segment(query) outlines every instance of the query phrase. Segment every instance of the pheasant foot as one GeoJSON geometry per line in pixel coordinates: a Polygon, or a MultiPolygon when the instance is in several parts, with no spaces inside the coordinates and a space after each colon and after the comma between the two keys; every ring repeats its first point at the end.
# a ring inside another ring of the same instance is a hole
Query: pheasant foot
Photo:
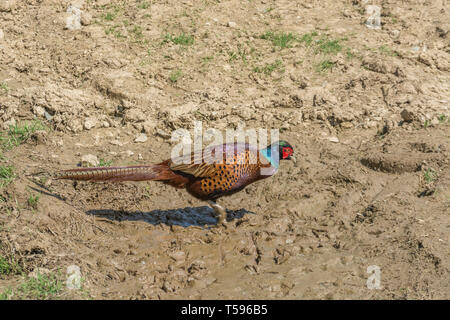
{"type": "Polygon", "coordinates": [[[226,209],[220,205],[213,201],[208,201],[209,204],[213,209],[215,213],[218,220],[217,226],[222,226],[226,228],[227,228],[227,219],[226,221],[227,214],[226,209]]]}

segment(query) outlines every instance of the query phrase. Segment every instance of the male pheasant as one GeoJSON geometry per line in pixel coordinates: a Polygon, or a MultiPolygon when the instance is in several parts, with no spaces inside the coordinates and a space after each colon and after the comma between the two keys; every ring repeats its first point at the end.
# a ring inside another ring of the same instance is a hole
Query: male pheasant
{"type": "Polygon", "coordinates": [[[162,182],[177,188],[184,188],[194,197],[208,202],[218,217],[218,225],[226,225],[226,210],[215,201],[219,198],[233,194],[243,189],[248,185],[256,181],[272,176],[278,170],[279,160],[286,160],[293,159],[293,147],[285,141],[280,140],[263,149],[259,150],[254,146],[244,143],[225,144],[206,148],[198,152],[194,152],[187,156],[169,159],[157,164],[120,167],[99,167],[64,170],[55,175],[56,179],[64,179],[84,181],[104,181],[108,182],[153,180],[162,182]]]}

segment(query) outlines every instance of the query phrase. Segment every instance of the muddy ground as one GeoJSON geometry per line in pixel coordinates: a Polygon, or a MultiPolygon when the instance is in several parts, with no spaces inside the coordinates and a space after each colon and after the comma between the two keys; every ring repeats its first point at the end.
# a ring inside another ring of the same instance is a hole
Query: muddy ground
{"type": "Polygon", "coordinates": [[[450,211],[449,36],[449,7],[447,1],[330,1],[237,1],[173,1],[122,1],[2,0],[0,7],[0,121],[3,139],[0,167],[13,168],[14,178],[0,188],[0,255],[5,266],[0,274],[0,297],[14,299],[35,297],[21,285],[39,274],[56,275],[60,288],[39,298],[156,299],[450,299],[449,255],[450,211]],[[293,144],[298,162],[282,162],[280,171],[274,177],[255,183],[239,193],[219,201],[229,210],[230,229],[210,228],[217,223],[209,207],[184,192],[155,182],[98,184],[31,178],[29,174],[77,167],[84,155],[93,154],[106,165],[150,164],[171,157],[170,133],[177,128],[192,129],[194,121],[201,121],[205,128],[280,128],[281,138],[293,144]],[[14,135],[9,128],[20,128],[34,120],[45,129],[25,135],[18,146],[4,146],[14,135]],[[381,30],[370,29],[364,24],[366,4],[381,6],[381,30]],[[80,266],[83,288],[71,290],[65,287],[66,270],[69,265],[80,266]],[[70,4],[81,9],[81,29],[72,30],[65,28],[70,4]],[[368,289],[368,266],[379,266],[380,288],[368,289]],[[134,142],[139,135],[146,142],[134,142]]]}

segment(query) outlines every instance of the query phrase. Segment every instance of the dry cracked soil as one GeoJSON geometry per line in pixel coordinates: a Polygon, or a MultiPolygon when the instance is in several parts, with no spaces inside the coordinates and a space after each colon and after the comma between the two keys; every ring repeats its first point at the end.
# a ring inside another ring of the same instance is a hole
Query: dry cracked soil
{"type": "Polygon", "coordinates": [[[120,1],[2,0],[0,4],[0,299],[450,299],[449,255],[450,159],[449,88],[450,84],[449,9],[447,1],[353,0],[326,1],[220,0],[126,0],[120,1]],[[228,209],[229,229],[212,228],[216,223],[210,207],[185,192],[155,182],[125,183],[79,183],[29,176],[38,172],[51,172],[76,167],[84,155],[93,154],[102,165],[151,164],[171,157],[171,132],[180,128],[191,130],[197,120],[206,128],[278,128],[281,138],[294,145],[297,162],[282,161],[279,173],[219,202],[228,209]],[[366,27],[366,5],[381,7],[381,30],[366,27]],[[77,265],[81,273],[81,288],[71,289],[66,286],[67,267],[77,265]],[[75,23],[67,28],[67,19],[75,23]]]}

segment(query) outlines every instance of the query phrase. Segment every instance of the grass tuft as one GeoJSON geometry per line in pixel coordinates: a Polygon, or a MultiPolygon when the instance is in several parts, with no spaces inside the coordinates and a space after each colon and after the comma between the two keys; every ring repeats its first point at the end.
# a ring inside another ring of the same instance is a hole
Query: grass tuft
{"type": "Polygon", "coordinates": [[[281,60],[277,60],[273,63],[268,63],[261,67],[256,67],[252,70],[255,72],[259,73],[263,73],[266,75],[270,75],[276,70],[277,70],[281,73],[285,71],[284,70],[283,64],[281,60]]]}
{"type": "Polygon", "coordinates": [[[138,5],[136,6],[141,9],[145,9],[149,8],[150,4],[149,2],[144,0],[145,1],[141,0],[140,0],[138,5]]]}
{"type": "Polygon", "coordinates": [[[399,56],[399,54],[395,51],[384,45],[383,45],[378,48],[380,52],[386,55],[391,56],[399,56]]]}
{"type": "Polygon", "coordinates": [[[34,299],[42,300],[56,297],[62,290],[63,286],[63,282],[59,280],[57,276],[53,274],[45,275],[38,273],[35,278],[33,277],[27,278],[19,287],[14,289],[8,288],[0,294],[0,299],[6,300],[15,299],[13,300],[34,299]]]}
{"type": "Polygon", "coordinates": [[[171,42],[178,45],[183,45],[187,46],[189,45],[193,45],[194,41],[194,37],[190,35],[187,35],[183,33],[181,34],[176,36],[168,34],[166,34],[163,42],[165,43],[167,42],[171,42]]]}
{"type": "Polygon", "coordinates": [[[176,83],[182,76],[182,71],[180,70],[176,70],[174,71],[170,74],[169,79],[172,83],[176,83]]]}
{"type": "Polygon", "coordinates": [[[6,82],[1,82],[0,85],[0,89],[1,89],[3,93],[7,93],[9,90],[9,88],[6,82]]]}
{"type": "Polygon", "coordinates": [[[293,42],[297,41],[297,36],[292,33],[285,33],[281,32],[277,33],[270,31],[269,31],[259,37],[262,39],[271,41],[274,46],[282,48],[287,48],[291,47],[293,42]]]}
{"type": "Polygon", "coordinates": [[[107,167],[111,166],[112,162],[112,160],[99,159],[99,166],[102,167],[107,167]]]}
{"type": "Polygon", "coordinates": [[[2,275],[21,274],[22,270],[22,269],[18,263],[13,259],[10,261],[6,258],[0,255],[0,276],[2,275]]]}
{"type": "Polygon", "coordinates": [[[6,186],[13,180],[15,176],[14,172],[14,168],[11,166],[0,166],[0,188],[2,188],[6,186]]]}
{"type": "Polygon", "coordinates": [[[33,209],[37,209],[39,198],[40,198],[39,195],[33,195],[31,193],[27,200],[27,203],[29,207],[33,209]]]}
{"type": "Polygon", "coordinates": [[[4,149],[8,150],[14,147],[18,146],[23,143],[35,132],[41,130],[46,130],[47,128],[43,123],[38,120],[35,120],[29,123],[18,124],[10,126],[8,131],[6,135],[0,135],[0,144],[4,149]]]}
{"type": "Polygon", "coordinates": [[[446,115],[442,114],[438,116],[438,119],[440,123],[444,123],[448,118],[446,115]]]}
{"type": "Polygon", "coordinates": [[[104,17],[105,20],[109,21],[113,21],[115,17],[115,14],[114,14],[110,12],[108,12],[104,17]]]}
{"type": "Polygon", "coordinates": [[[335,66],[335,63],[329,60],[323,60],[318,64],[316,66],[316,71],[319,72],[325,72],[331,69],[335,66]]]}
{"type": "Polygon", "coordinates": [[[327,38],[323,38],[317,41],[318,51],[319,51],[325,54],[335,54],[341,51],[342,50],[342,46],[340,45],[339,40],[331,40],[327,38]]]}
{"type": "Polygon", "coordinates": [[[300,38],[300,42],[302,42],[309,46],[313,43],[314,39],[318,34],[317,32],[310,32],[312,33],[305,34],[300,38]]]}
{"type": "Polygon", "coordinates": [[[433,169],[429,168],[427,168],[424,172],[424,180],[428,183],[429,183],[433,182],[436,178],[436,173],[433,169]]]}

